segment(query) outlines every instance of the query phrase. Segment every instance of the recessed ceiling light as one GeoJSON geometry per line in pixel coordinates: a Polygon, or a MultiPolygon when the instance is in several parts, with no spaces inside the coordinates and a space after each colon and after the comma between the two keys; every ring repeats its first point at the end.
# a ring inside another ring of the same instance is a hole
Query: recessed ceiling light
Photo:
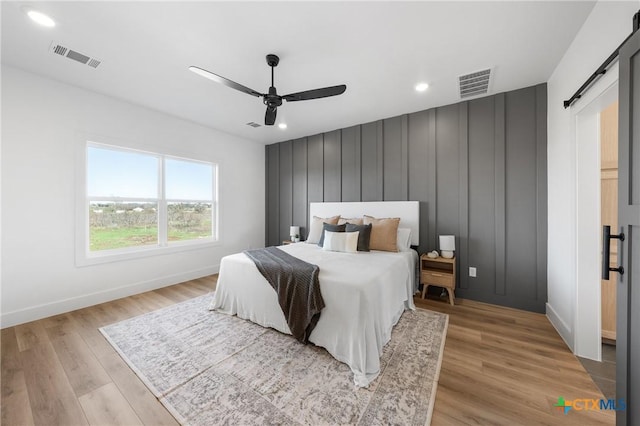
{"type": "Polygon", "coordinates": [[[281,123],[277,126],[281,129],[285,129],[287,128],[287,124],[285,123],[281,123]]]}
{"type": "Polygon", "coordinates": [[[415,86],[415,90],[421,92],[425,91],[429,86],[427,83],[420,83],[415,86]]]}
{"type": "Polygon", "coordinates": [[[38,11],[29,8],[26,12],[29,17],[34,21],[39,24],[43,26],[50,27],[55,27],[55,22],[52,18],[45,14],[38,11]]]}

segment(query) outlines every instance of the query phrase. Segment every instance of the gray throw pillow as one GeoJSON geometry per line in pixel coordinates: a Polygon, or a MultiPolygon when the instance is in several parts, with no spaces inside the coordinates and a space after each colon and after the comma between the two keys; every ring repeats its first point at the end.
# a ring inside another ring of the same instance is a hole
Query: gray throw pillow
{"type": "Polygon", "coordinates": [[[359,225],[348,223],[347,222],[345,232],[353,232],[358,231],[359,233],[357,246],[357,250],[359,251],[370,252],[370,238],[371,234],[372,224],[363,225],[359,225]]]}
{"type": "Polygon", "coordinates": [[[325,234],[325,231],[336,232],[345,232],[345,228],[346,226],[345,224],[339,225],[334,225],[327,223],[323,223],[323,228],[321,236],[319,241],[318,244],[319,247],[323,247],[325,234]]]}

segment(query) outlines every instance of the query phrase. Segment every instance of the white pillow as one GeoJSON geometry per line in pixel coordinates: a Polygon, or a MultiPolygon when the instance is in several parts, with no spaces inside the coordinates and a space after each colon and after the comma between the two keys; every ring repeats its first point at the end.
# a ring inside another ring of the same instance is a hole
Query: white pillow
{"type": "Polygon", "coordinates": [[[328,218],[322,218],[315,216],[313,216],[310,227],[306,242],[310,244],[318,244],[322,235],[323,227],[323,223],[329,223],[335,225],[339,221],[340,215],[328,218]]]}
{"type": "Polygon", "coordinates": [[[337,232],[325,231],[324,243],[322,249],[328,251],[333,251],[351,253],[357,253],[357,245],[359,232],[337,232]]]}
{"type": "Polygon", "coordinates": [[[411,244],[411,228],[398,228],[397,233],[397,245],[399,251],[403,251],[410,248],[411,244]]]}

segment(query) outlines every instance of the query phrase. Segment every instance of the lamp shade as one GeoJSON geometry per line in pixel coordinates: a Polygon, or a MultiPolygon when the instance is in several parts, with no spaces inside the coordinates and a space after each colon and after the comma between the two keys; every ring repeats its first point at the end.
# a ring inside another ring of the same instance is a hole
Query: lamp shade
{"type": "Polygon", "coordinates": [[[453,235],[440,235],[439,238],[439,242],[440,250],[443,251],[455,251],[455,236],[453,235]]]}
{"type": "Polygon", "coordinates": [[[300,232],[300,227],[298,226],[290,226],[290,237],[299,236],[300,232]]]}

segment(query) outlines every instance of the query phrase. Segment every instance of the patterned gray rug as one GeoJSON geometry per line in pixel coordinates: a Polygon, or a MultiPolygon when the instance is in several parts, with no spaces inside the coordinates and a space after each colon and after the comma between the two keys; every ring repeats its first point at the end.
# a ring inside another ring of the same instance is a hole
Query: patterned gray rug
{"type": "Polygon", "coordinates": [[[101,328],[102,333],[134,371],[180,423],[197,425],[300,424],[430,424],[448,321],[448,315],[420,309],[405,312],[393,330],[391,341],[385,346],[381,359],[382,373],[367,389],[354,387],[351,370],[319,347],[300,344],[292,337],[238,318],[207,310],[211,295],[207,295],[101,328]]]}

